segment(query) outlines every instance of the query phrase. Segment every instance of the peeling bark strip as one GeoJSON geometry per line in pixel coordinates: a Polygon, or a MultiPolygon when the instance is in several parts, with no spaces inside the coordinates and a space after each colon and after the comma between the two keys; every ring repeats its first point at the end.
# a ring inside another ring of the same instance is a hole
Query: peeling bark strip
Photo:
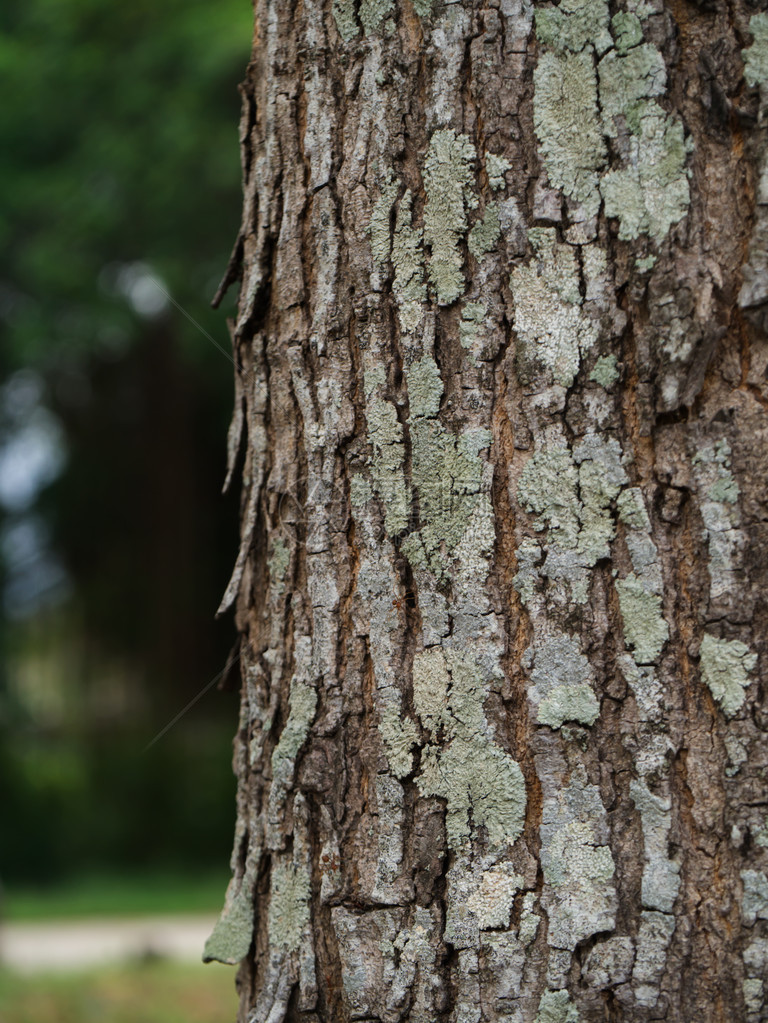
{"type": "Polygon", "coordinates": [[[746,0],[589,0],[472,2],[468,0],[257,0],[254,54],[243,89],[244,214],[238,247],[242,281],[233,338],[238,374],[229,469],[244,437],[241,550],[223,605],[234,603],[242,641],[242,712],[235,748],[238,810],[232,884],[205,957],[238,963],[242,1023],[454,1023],[768,1019],[768,715],[763,707],[768,606],[768,17],[746,0]]]}

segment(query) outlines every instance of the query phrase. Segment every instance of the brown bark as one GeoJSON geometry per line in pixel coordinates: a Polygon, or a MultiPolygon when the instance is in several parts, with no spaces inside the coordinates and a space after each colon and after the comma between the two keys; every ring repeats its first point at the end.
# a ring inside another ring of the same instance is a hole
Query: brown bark
{"type": "Polygon", "coordinates": [[[745,0],[541,4],[352,0],[257,0],[253,59],[243,88],[242,144],[245,202],[236,258],[243,272],[234,346],[238,366],[230,461],[244,448],[242,546],[223,607],[237,606],[243,686],[235,765],[240,787],[232,885],[207,957],[239,962],[242,1021],[515,1021],[768,1020],[768,839],[762,667],[765,640],[768,300],[766,114],[768,27],[745,0]]]}

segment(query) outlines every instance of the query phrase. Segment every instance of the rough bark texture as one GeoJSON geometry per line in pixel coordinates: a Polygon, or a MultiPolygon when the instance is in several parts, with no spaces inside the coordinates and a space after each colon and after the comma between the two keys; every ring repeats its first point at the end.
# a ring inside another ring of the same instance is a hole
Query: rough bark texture
{"type": "Polygon", "coordinates": [[[560,4],[491,0],[257,0],[253,59],[243,90],[244,217],[231,271],[242,275],[234,348],[238,365],[229,475],[243,450],[243,541],[223,607],[235,606],[242,639],[242,712],[234,757],[240,787],[232,884],[206,956],[239,963],[242,1021],[445,1023],[768,1019],[768,717],[764,705],[768,525],[768,340],[768,16],[747,0],[561,0],[560,4]]]}

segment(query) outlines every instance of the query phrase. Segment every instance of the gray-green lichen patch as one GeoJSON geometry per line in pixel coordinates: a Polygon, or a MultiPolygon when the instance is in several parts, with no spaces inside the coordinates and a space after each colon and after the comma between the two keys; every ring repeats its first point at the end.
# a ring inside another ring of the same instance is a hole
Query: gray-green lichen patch
{"type": "Polygon", "coordinates": [[[386,384],[386,372],[381,366],[373,366],[365,370],[366,417],[368,428],[368,437],[373,449],[371,471],[375,490],[383,502],[385,510],[385,524],[389,535],[396,535],[406,528],[410,514],[410,495],[404,473],[405,451],[402,426],[398,420],[395,406],[381,396],[386,384]]]}
{"type": "Polygon", "coordinates": [[[689,148],[685,140],[682,123],[670,117],[656,103],[649,103],[639,117],[639,132],[629,138],[629,161],[626,167],[609,171],[602,179],[601,188],[607,216],[619,218],[619,239],[631,240],[645,232],[660,242],[667,235],[671,227],[685,217],[690,201],[690,194],[685,162],[689,148]]]}
{"type": "Polygon", "coordinates": [[[355,16],[354,0],[333,0],[332,9],[335,22],[340,35],[345,42],[349,41],[357,35],[359,31],[355,16]]]}
{"type": "Polygon", "coordinates": [[[511,169],[511,164],[505,157],[491,153],[487,153],[485,157],[485,165],[490,187],[494,192],[502,189],[506,186],[505,174],[507,170],[511,169]]]}
{"type": "Polygon", "coordinates": [[[680,865],[668,857],[669,836],[672,822],[671,799],[653,794],[644,780],[633,780],[630,784],[630,794],[640,814],[643,833],[645,862],[643,870],[641,895],[643,907],[671,914],[680,888],[680,865]]]}
{"type": "Polygon", "coordinates": [[[563,0],[558,6],[538,9],[535,16],[536,34],[540,42],[558,52],[569,50],[579,52],[588,44],[592,44],[600,54],[613,45],[609,29],[609,10],[605,0],[563,0]]]}
{"type": "Polygon", "coordinates": [[[398,183],[389,172],[385,177],[381,185],[379,197],[373,205],[370,218],[369,231],[371,242],[371,249],[375,265],[381,267],[387,263],[390,257],[392,242],[390,220],[391,211],[398,193],[398,183]]]}
{"type": "Polygon", "coordinates": [[[280,588],[284,582],[290,559],[290,553],[285,543],[282,538],[278,537],[272,542],[272,550],[268,562],[268,567],[271,580],[280,588]]]}
{"type": "Polygon", "coordinates": [[[375,777],[378,842],[378,855],[374,885],[371,893],[373,898],[380,902],[395,902],[403,893],[404,880],[402,867],[403,853],[403,824],[404,790],[399,781],[389,775],[380,774],[375,777]]]}
{"type": "Polygon", "coordinates": [[[228,890],[224,909],[204,947],[203,962],[216,961],[235,966],[247,955],[251,945],[254,923],[253,893],[251,887],[233,879],[228,890]]]}
{"type": "Polygon", "coordinates": [[[317,703],[317,693],[313,687],[303,682],[293,679],[290,691],[290,710],[288,718],[272,755],[272,767],[275,772],[283,759],[294,760],[306,739],[316,711],[317,703]]]}
{"type": "Polygon", "coordinates": [[[445,429],[437,418],[442,392],[442,383],[439,370],[431,355],[426,355],[412,366],[408,375],[408,388],[410,411],[409,425],[412,451],[412,476],[419,502],[420,526],[409,535],[401,547],[414,568],[430,569],[439,579],[444,576],[484,498],[483,463],[478,452],[491,444],[490,432],[480,429],[469,429],[457,439],[445,429]]]}
{"type": "Polygon", "coordinates": [[[723,640],[705,633],[700,648],[702,678],[726,716],[731,717],[740,709],[745,699],[745,690],[750,685],[749,673],[754,670],[757,663],[757,655],[751,652],[745,644],[737,640],[723,640]]]}
{"type": "Polygon", "coordinates": [[[612,17],[611,22],[616,48],[619,54],[624,55],[632,48],[641,43],[643,38],[643,31],[641,19],[634,11],[620,11],[612,17]]]}
{"type": "Polygon", "coordinates": [[[657,257],[651,253],[649,256],[636,258],[635,262],[635,266],[637,270],[644,273],[650,271],[655,265],[657,261],[657,257]]]}
{"type": "Polygon", "coordinates": [[[575,721],[591,726],[599,715],[599,705],[593,690],[591,669],[587,658],[581,653],[578,642],[575,638],[565,635],[558,635],[536,643],[533,653],[533,667],[531,673],[531,686],[527,693],[537,710],[538,722],[557,729],[567,721],[575,721]]]}
{"type": "Polygon", "coordinates": [[[735,574],[744,537],[740,528],[741,516],[738,502],[739,487],[731,471],[731,449],[727,440],[723,438],[713,444],[703,445],[693,456],[692,462],[700,498],[700,509],[708,537],[709,555],[710,593],[712,597],[723,597],[735,588],[735,574]]]}
{"type": "Polygon", "coordinates": [[[521,912],[518,933],[519,940],[523,946],[527,946],[532,943],[536,936],[541,918],[534,908],[536,900],[536,893],[527,893],[523,899],[523,904],[521,912]]]}
{"type": "Polygon", "coordinates": [[[744,76],[747,83],[751,86],[768,82],[768,14],[761,13],[753,16],[750,20],[750,31],[753,37],[754,41],[750,47],[742,51],[744,62],[744,76]]]}
{"type": "Polygon", "coordinates": [[[578,371],[581,357],[597,340],[597,324],[582,311],[578,265],[573,247],[557,243],[557,231],[553,228],[536,228],[528,233],[537,258],[526,265],[516,267],[511,274],[510,283],[515,303],[514,324],[520,346],[518,362],[522,368],[537,363],[547,368],[556,382],[566,387],[571,385],[578,371]]]}
{"type": "Polygon", "coordinates": [[[290,712],[271,757],[272,779],[268,805],[268,815],[270,826],[268,833],[269,844],[273,846],[281,844],[280,825],[286,796],[293,781],[297,756],[305,742],[317,709],[317,694],[315,688],[294,677],[291,683],[290,696],[290,712]]]}
{"type": "Polygon", "coordinates": [[[510,864],[505,863],[482,872],[479,885],[472,892],[467,900],[467,908],[476,915],[480,931],[495,928],[508,929],[515,896],[524,883],[522,877],[513,871],[510,864]]]}
{"type": "Polygon", "coordinates": [[[385,18],[394,7],[393,0],[361,0],[359,10],[359,18],[364,30],[365,35],[369,36],[375,33],[380,27],[385,18]]]}
{"type": "Polygon", "coordinates": [[[597,99],[597,80],[592,54],[587,50],[577,53],[543,53],[534,72],[534,124],[551,184],[582,205],[587,218],[594,216],[599,210],[598,170],[605,164],[606,150],[598,116],[597,99]]]}
{"type": "Polygon", "coordinates": [[[662,614],[662,601],[659,594],[651,591],[636,573],[632,572],[624,579],[615,582],[620,604],[626,643],[632,648],[635,661],[639,664],[650,664],[655,662],[669,637],[669,628],[662,614]]]}
{"type": "Polygon", "coordinates": [[[301,944],[305,930],[310,920],[310,880],[307,871],[290,863],[277,863],[272,867],[271,878],[269,912],[269,935],[270,945],[275,948],[283,947],[289,952],[297,952],[301,944]]]}
{"type": "Polygon", "coordinates": [[[422,359],[412,365],[409,370],[407,376],[409,400],[413,416],[417,418],[436,418],[439,412],[443,390],[442,380],[439,369],[432,355],[425,355],[422,359]]]}
{"type": "Polygon", "coordinates": [[[551,184],[582,205],[587,219],[597,214],[602,196],[607,216],[619,218],[619,238],[630,240],[645,232],[659,242],[687,213],[690,196],[685,160],[689,150],[680,120],[668,117],[653,97],[661,96],[666,90],[666,69],[662,55],[652,43],[644,43],[641,19],[646,11],[620,10],[611,21],[617,44],[612,50],[607,5],[601,0],[572,0],[536,12],[537,39],[549,49],[542,54],[534,74],[534,123],[551,184]],[[598,177],[608,160],[604,136],[621,137],[625,164],[598,177]],[[602,59],[599,64],[599,108],[593,48],[602,59]]]}
{"type": "Polygon", "coordinates": [[[612,354],[600,357],[596,362],[589,379],[597,383],[606,390],[609,390],[618,379],[619,375],[616,356],[612,354]]]}
{"type": "Polygon", "coordinates": [[[471,254],[478,260],[493,249],[501,233],[498,208],[495,203],[489,203],[486,208],[482,219],[475,223],[469,233],[468,240],[468,248],[471,254]]]}
{"type": "Polygon", "coordinates": [[[468,136],[458,134],[451,129],[444,129],[433,133],[425,162],[423,176],[427,199],[424,211],[424,240],[431,250],[428,272],[440,305],[447,305],[458,299],[464,290],[463,261],[459,244],[467,229],[467,211],[475,207],[477,202],[472,190],[475,149],[468,136]]]}
{"type": "Polygon", "coordinates": [[[610,849],[602,837],[607,835],[605,812],[597,788],[588,782],[584,768],[580,766],[572,770],[568,784],[550,788],[546,785],[542,810],[541,839],[541,862],[546,884],[542,896],[542,903],[549,917],[548,941],[556,949],[573,949],[581,941],[595,933],[612,930],[615,925],[617,900],[614,883],[614,862],[610,849]]]}
{"type": "Polygon", "coordinates": [[[540,450],[526,463],[518,484],[518,499],[524,508],[540,516],[534,523],[536,529],[548,528],[546,557],[542,572],[551,579],[563,579],[569,582],[574,600],[584,602],[587,597],[587,570],[601,558],[609,555],[609,545],[616,531],[611,506],[627,479],[621,460],[621,450],[617,441],[590,434],[572,452],[565,446],[540,450]]]}
{"type": "Polygon", "coordinates": [[[753,926],[757,919],[768,919],[768,878],[763,871],[755,870],[743,870],[740,874],[743,886],[742,907],[742,918],[745,924],[753,926]]]}
{"type": "Polygon", "coordinates": [[[403,778],[411,772],[413,764],[412,748],[419,742],[418,730],[411,719],[402,715],[400,708],[400,698],[398,693],[397,699],[386,700],[380,715],[379,729],[386,751],[388,763],[393,774],[398,778],[403,778]]]}
{"type": "Polygon", "coordinates": [[[444,738],[442,745],[427,744],[422,751],[421,772],[417,779],[421,794],[443,797],[447,802],[447,831],[451,848],[460,848],[471,835],[470,819],[473,828],[485,827],[491,847],[497,849],[515,841],[522,829],[526,802],[525,782],[519,765],[509,754],[494,742],[483,711],[483,705],[487,692],[480,667],[469,657],[451,649],[431,648],[413,659],[414,704],[425,728],[434,733],[442,726],[444,738]]]}
{"type": "Polygon", "coordinates": [[[353,508],[358,509],[362,508],[373,496],[373,491],[370,483],[366,477],[361,473],[356,473],[350,481],[350,500],[353,508]]]}
{"type": "Polygon", "coordinates": [[[414,227],[412,221],[412,194],[408,189],[399,203],[391,254],[392,260],[395,270],[393,289],[398,299],[401,327],[407,333],[415,329],[422,317],[422,306],[427,298],[422,247],[422,230],[414,227]]]}
{"type": "Polygon", "coordinates": [[[539,1004],[535,1023],[580,1023],[581,1018],[576,1006],[572,1003],[567,990],[546,991],[542,994],[539,1004]]]}
{"type": "Polygon", "coordinates": [[[462,311],[459,326],[459,339],[462,347],[473,353],[480,334],[481,327],[484,321],[486,313],[486,306],[481,302],[467,302],[462,311]]]}
{"type": "Polygon", "coordinates": [[[657,105],[647,103],[650,97],[663,95],[666,88],[666,69],[662,55],[653,44],[643,44],[635,47],[622,56],[613,51],[605,56],[599,64],[600,98],[606,135],[616,137],[625,124],[633,134],[640,134],[640,119],[657,105]]]}
{"type": "Polygon", "coordinates": [[[428,18],[432,12],[433,0],[413,0],[413,9],[420,18],[428,18]]]}
{"type": "Polygon", "coordinates": [[[665,969],[667,952],[676,924],[674,916],[654,911],[643,911],[640,915],[640,923],[636,940],[636,956],[632,975],[633,991],[638,1005],[649,1008],[655,1007],[659,994],[659,983],[665,969]]]}

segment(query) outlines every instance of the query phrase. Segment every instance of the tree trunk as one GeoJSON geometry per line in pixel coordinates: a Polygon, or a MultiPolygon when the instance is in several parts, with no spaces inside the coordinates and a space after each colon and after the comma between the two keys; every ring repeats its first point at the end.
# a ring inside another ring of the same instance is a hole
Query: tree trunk
{"type": "Polygon", "coordinates": [[[244,447],[242,544],[223,608],[234,605],[241,634],[242,708],[234,762],[240,786],[232,884],[205,957],[240,963],[241,1021],[437,1023],[768,1019],[768,723],[758,671],[766,636],[768,421],[766,314],[768,295],[768,18],[749,0],[564,0],[557,6],[526,1],[257,0],[254,53],[243,90],[244,217],[231,271],[243,273],[233,342],[238,365],[229,475],[244,447]]]}

